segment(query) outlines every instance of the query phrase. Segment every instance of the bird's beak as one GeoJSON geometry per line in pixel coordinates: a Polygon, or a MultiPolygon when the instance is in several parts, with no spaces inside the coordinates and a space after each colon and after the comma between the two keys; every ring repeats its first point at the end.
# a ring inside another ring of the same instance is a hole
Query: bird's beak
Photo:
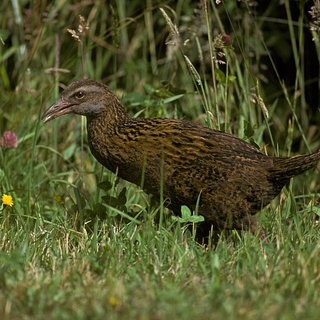
{"type": "Polygon", "coordinates": [[[45,111],[42,118],[43,118],[44,122],[47,122],[61,116],[62,115],[72,113],[72,104],[68,103],[61,98],[58,100],[45,111]]]}

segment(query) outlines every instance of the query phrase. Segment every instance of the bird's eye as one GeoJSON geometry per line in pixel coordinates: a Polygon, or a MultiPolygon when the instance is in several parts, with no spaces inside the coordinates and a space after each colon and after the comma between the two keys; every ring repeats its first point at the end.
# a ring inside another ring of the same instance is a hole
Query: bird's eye
{"type": "Polygon", "coordinates": [[[76,92],[74,96],[76,97],[74,98],[81,99],[85,96],[85,95],[83,91],[79,91],[77,92],[76,92]]]}

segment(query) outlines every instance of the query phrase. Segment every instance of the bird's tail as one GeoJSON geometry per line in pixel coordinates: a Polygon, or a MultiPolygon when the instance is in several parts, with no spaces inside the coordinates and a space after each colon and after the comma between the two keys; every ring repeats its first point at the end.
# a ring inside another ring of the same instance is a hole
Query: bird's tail
{"type": "Polygon", "coordinates": [[[274,167],[271,173],[273,177],[283,180],[289,179],[306,171],[315,167],[320,160],[320,149],[316,152],[308,155],[297,156],[289,158],[274,158],[274,167]]]}

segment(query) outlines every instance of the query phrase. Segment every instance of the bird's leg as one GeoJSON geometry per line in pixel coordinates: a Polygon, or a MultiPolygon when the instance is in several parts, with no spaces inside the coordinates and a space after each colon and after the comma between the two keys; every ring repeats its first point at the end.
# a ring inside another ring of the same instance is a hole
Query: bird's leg
{"type": "Polygon", "coordinates": [[[246,215],[240,219],[236,220],[234,223],[235,228],[237,229],[250,231],[251,233],[256,234],[259,229],[259,239],[264,242],[267,243],[269,242],[266,240],[266,234],[264,229],[260,227],[258,221],[256,217],[251,215],[246,215]]]}

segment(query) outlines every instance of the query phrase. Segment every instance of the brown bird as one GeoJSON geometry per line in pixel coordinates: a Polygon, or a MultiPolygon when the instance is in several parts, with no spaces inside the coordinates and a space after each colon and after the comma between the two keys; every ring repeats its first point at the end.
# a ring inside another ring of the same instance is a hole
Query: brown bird
{"type": "Polygon", "coordinates": [[[44,113],[44,121],[46,122],[63,115],[72,113],[86,116],[89,146],[94,157],[104,166],[122,178],[142,187],[145,191],[159,198],[162,183],[164,198],[168,200],[169,208],[178,213],[182,204],[194,210],[199,199],[198,211],[214,229],[249,229],[254,232],[257,226],[254,215],[273,200],[292,177],[314,167],[320,159],[320,150],[312,154],[287,158],[279,158],[266,155],[248,143],[230,134],[215,130],[187,121],[158,118],[145,119],[133,118],[127,114],[118,98],[103,84],[93,80],[80,80],[74,82],[65,89],[61,97],[44,113]]]}

